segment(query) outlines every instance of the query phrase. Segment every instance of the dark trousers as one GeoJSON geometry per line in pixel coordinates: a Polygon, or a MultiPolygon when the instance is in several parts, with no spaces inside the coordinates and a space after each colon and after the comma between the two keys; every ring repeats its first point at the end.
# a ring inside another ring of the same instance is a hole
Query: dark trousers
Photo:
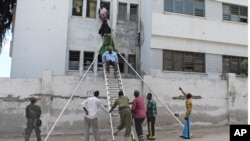
{"type": "Polygon", "coordinates": [[[134,118],[135,127],[138,138],[142,135],[143,135],[143,133],[142,124],[145,119],[146,118],[134,118]]]}
{"type": "Polygon", "coordinates": [[[155,135],[155,122],[156,118],[154,117],[147,117],[148,131],[148,136],[150,137],[154,137],[155,135]]]}
{"type": "Polygon", "coordinates": [[[115,71],[119,70],[118,69],[117,64],[116,62],[113,62],[109,60],[107,60],[106,63],[106,71],[109,71],[109,66],[112,65],[113,66],[115,71]]]}

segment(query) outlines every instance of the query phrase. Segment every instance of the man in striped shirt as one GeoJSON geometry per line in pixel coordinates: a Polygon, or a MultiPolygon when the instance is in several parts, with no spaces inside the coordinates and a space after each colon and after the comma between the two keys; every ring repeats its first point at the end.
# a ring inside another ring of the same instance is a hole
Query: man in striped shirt
{"type": "Polygon", "coordinates": [[[157,114],[157,111],[156,102],[152,99],[152,95],[153,94],[149,93],[147,95],[148,104],[147,102],[147,109],[146,113],[147,117],[148,131],[147,139],[150,140],[155,140],[155,122],[157,114]]]}

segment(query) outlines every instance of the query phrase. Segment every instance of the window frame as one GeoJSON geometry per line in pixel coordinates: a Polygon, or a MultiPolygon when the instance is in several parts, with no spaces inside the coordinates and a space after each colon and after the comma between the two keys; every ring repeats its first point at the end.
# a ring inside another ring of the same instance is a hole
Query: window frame
{"type": "Polygon", "coordinates": [[[248,23],[248,7],[245,6],[241,6],[227,3],[223,3],[222,6],[222,20],[236,22],[244,23],[248,23]]]}
{"type": "Polygon", "coordinates": [[[80,68],[80,58],[81,52],[79,51],[73,50],[69,50],[69,59],[68,70],[79,70],[80,68]],[[78,65],[75,65],[76,64],[78,65]]]}
{"type": "Polygon", "coordinates": [[[79,17],[83,16],[83,0],[72,0],[72,14],[70,15],[75,16],[79,16],[79,17]],[[79,10],[81,11],[77,12],[77,10],[78,10],[76,6],[77,6],[78,3],[80,5],[79,10]]]}
{"type": "MultiPolygon", "coordinates": [[[[86,71],[87,70],[89,65],[91,65],[92,61],[93,63],[95,52],[93,51],[83,51],[83,71],[86,71]],[[91,62],[86,62],[89,61],[91,62]]],[[[92,68],[91,66],[90,71],[94,71],[94,65],[92,65],[92,68]]]]}
{"type": "Polygon", "coordinates": [[[164,0],[164,11],[167,12],[182,14],[187,15],[201,17],[205,17],[205,0],[164,0]]]}
{"type": "Polygon", "coordinates": [[[87,0],[86,5],[86,18],[89,18],[96,19],[96,14],[97,10],[96,12],[97,6],[97,0],[87,0]],[[95,4],[94,8],[91,9],[90,5],[92,4],[95,4]]]}
{"type": "Polygon", "coordinates": [[[222,70],[223,74],[228,73],[234,73],[238,75],[243,74],[249,75],[248,74],[248,61],[247,64],[244,64],[244,60],[248,60],[248,57],[239,57],[233,56],[223,55],[222,58],[222,70]],[[237,60],[237,65],[236,63],[237,60]]]}
{"type": "Polygon", "coordinates": [[[205,73],[205,54],[203,53],[188,52],[171,50],[163,50],[163,65],[162,70],[165,71],[173,71],[190,72],[205,73]]]}

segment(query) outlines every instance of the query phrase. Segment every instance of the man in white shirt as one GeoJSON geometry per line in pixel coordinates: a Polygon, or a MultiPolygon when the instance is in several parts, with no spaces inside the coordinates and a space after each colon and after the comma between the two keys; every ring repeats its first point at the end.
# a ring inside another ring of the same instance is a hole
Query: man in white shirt
{"type": "Polygon", "coordinates": [[[115,73],[116,73],[118,69],[117,64],[118,66],[118,57],[116,53],[116,52],[113,51],[112,47],[109,47],[108,50],[103,53],[102,58],[102,62],[105,63],[106,63],[106,70],[109,74],[110,69],[109,71],[109,65],[112,65],[114,67],[115,73]]]}
{"type": "Polygon", "coordinates": [[[95,139],[95,141],[101,141],[99,133],[99,129],[97,119],[97,115],[100,108],[102,108],[107,114],[108,112],[108,110],[103,106],[101,102],[98,98],[99,94],[99,91],[95,91],[94,94],[94,96],[88,98],[84,101],[81,103],[85,112],[84,119],[84,133],[85,141],[89,141],[89,130],[90,126],[91,126],[93,130],[93,134],[95,139]]]}

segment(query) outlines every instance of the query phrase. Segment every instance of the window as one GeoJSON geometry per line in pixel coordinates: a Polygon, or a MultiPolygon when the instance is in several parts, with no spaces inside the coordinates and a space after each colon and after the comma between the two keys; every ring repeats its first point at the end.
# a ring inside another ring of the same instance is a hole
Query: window
{"type": "Polygon", "coordinates": [[[205,4],[204,0],[164,0],[164,11],[169,12],[184,14],[203,17],[205,16],[205,4]]]}
{"type": "Polygon", "coordinates": [[[80,56],[80,51],[69,51],[69,70],[79,70],[79,66],[80,56]]]}
{"type": "MultiPolygon", "coordinates": [[[[94,52],[84,52],[84,58],[83,62],[84,64],[83,63],[84,69],[82,70],[87,70],[93,61],[94,59],[94,52]]],[[[90,70],[93,71],[93,64],[90,70]]]]}
{"type": "Polygon", "coordinates": [[[110,17],[110,3],[108,2],[101,2],[101,6],[103,3],[104,6],[107,10],[107,19],[111,18],[110,17]]]}
{"type": "Polygon", "coordinates": [[[138,5],[132,4],[130,6],[130,21],[137,21],[137,17],[138,17],[137,15],[138,11],[137,13],[138,9],[138,7],[137,9],[138,5]]]}
{"type": "Polygon", "coordinates": [[[239,75],[240,74],[246,74],[247,76],[248,72],[248,58],[242,57],[227,56],[223,56],[223,73],[235,73],[239,75]]]}
{"type": "Polygon", "coordinates": [[[73,0],[72,13],[73,16],[82,16],[82,10],[83,0],[73,0]]]}
{"type": "Polygon", "coordinates": [[[239,22],[247,23],[248,21],[248,8],[246,7],[234,5],[226,4],[223,3],[223,20],[225,20],[239,22]]]}
{"type": "Polygon", "coordinates": [[[87,7],[86,16],[90,18],[96,18],[96,12],[97,0],[87,0],[87,7]]]}
{"type": "Polygon", "coordinates": [[[127,4],[125,3],[119,3],[118,11],[118,15],[117,19],[119,20],[126,21],[127,19],[127,4]]]}
{"type": "MultiPolygon", "coordinates": [[[[117,54],[118,55],[118,59],[119,67],[121,73],[124,73],[124,66],[125,62],[124,61],[121,57],[120,54],[117,54]]],[[[124,58],[125,56],[125,54],[121,54],[124,58]]]]}
{"type": "MultiPolygon", "coordinates": [[[[128,57],[128,62],[135,70],[136,68],[136,55],[132,54],[129,54],[128,57]]],[[[128,73],[131,74],[135,74],[133,70],[129,67],[128,69],[128,73]]]]}
{"type": "Polygon", "coordinates": [[[102,54],[99,54],[98,56],[98,60],[97,71],[103,71],[103,67],[102,58],[102,54]]]}
{"type": "Polygon", "coordinates": [[[163,53],[163,70],[176,71],[193,72],[205,72],[205,55],[201,53],[186,52],[174,51],[168,50],[164,50],[163,53]]]}

